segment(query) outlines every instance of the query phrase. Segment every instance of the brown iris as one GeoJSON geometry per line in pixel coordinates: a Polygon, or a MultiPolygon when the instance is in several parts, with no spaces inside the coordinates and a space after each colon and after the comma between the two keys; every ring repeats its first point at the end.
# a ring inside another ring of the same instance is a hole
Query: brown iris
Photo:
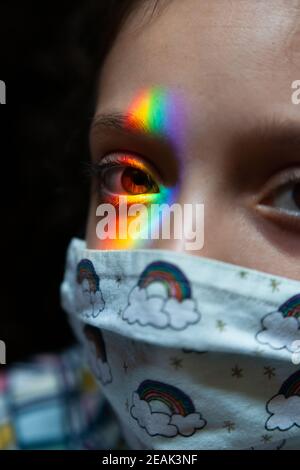
{"type": "Polygon", "coordinates": [[[159,191],[157,186],[150,176],[145,172],[135,168],[127,167],[123,172],[121,177],[121,181],[123,189],[128,193],[134,195],[149,193],[149,192],[154,193],[159,191]]]}

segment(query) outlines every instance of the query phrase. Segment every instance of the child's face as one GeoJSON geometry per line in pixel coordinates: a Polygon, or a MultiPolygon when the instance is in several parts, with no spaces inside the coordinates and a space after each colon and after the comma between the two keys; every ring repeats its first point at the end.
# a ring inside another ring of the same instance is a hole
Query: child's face
{"type": "MultiPolygon", "coordinates": [[[[300,107],[291,103],[292,82],[300,78],[300,2],[296,0],[242,0],[172,0],[163,2],[152,21],[140,11],[134,14],[124,27],[106,61],[101,76],[96,116],[108,113],[126,113],[141,91],[158,87],[180,94],[183,98],[184,110],[178,110],[180,132],[182,139],[180,148],[149,134],[137,135],[123,132],[105,121],[91,129],[91,150],[94,161],[109,153],[125,151],[137,162],[141,156],[155,167],[160,178],[166,186],[175,186],[181,173],[180,189],[177,203],[205,203],[205,247],[196,254],[300,280],[300,107]]],[[[93,192],[87,234],[88,248],[102,248],[103,244],[96,238],[96,206],[105,200],[93,192]]],[[[178,240],[156,242],[155,247],[177,250],[183,250],[182,242],[178,240]]],[[[118,195],[119,187],[115,177],[111,177],[109,190],[118,195]]]]}

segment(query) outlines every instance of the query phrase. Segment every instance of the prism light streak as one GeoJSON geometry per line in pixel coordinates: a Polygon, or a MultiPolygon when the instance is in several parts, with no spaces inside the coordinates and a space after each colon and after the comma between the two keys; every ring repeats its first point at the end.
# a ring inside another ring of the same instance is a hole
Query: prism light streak
{"type": "Polygon", "coordinates": [[[153,230],[159,230],[161,221],[160,215],[152,216],[151,209],[151,205],[159,205],[163,204],[172,205],[176,198],[175,196],[176,192],[175,190],[161,186],[159,193],[122,196],[114,195],[107,198],[106,203],[110,203],[115,207],[116,215],[116,238],[101,240],[101,244],[99,248],[110,250],[120,250],[138,248],[147,246],[151,244],[151,234],[153,230]],[[128,211],[134,204],[137,205],[139,204],[144,205],[147,210],[147,217],[139,232],[138,238],[133,238],[130,234],[129,228],[132,223],[136,222],[140,215],[132,216],[128,215],[128,211]],[[127,211],[124,215],[121,210],[120,197],[126,201],[127,207],[127,211]],[[127,228],[127,233],[124,239],[120,237],[121,226],[124,226],[125,224],[127,228]]]}
{"type": "MultiPolygon", "coordinates": [[[[126,116],[124,124],[125,128],[133,129],[144,132],[150,135],[166,138],[173,145],[176,156],[182,155],[183,141],[183,104],[181,98],[174,92],[161,87],[152,87],[141,91],[133,100],[125,114],[126,116]]],[[[148,218],[141,232],[139,239],[134,239],[128,234],[125,240],[118,238],[114,240],[107,239],[101,241],[101,249],[129,249],[147,246],[152,240],[143,239],[143,235],[148,234],[155,228],[158,230],[161,223],[159,215],[155,220],[148,218]]],[[[153,204],[167,204],[170,206],[176,201],[178,193],[178,185],[170,188],[159,184],[160,192],[136,195],[126,195],[127,206],[129,207],[133,204],[143,204],[149,208],[153,204]]],[[[149,173],[149,171],[143,163],[129,155],[125,155],[122,159],[127,159],[126,164],[128,166],[137,167],[143,171],[149,173]]],[[[119,201],[119,195],[113,195],[108,198],[107,202],[111,202],[118,211],[119,201]]],[[[116,222],[118,235],[120,225],[123,221],[119,217],[116,222]]],[[[127,218],[128,225],[136,217],[132,216],[127,218]]]]}
{"type": "Polygon", "coordinates": [[[183,147],[183,122],[184,110],[182,99],[179,94],[161,87],[155,87],[143,90],[135,97],[126,114],[125,126],[132,129],[141,130],[151,135],[156,135],[167,138],[172,144],[177,154],[180,155],[183,147]]]}

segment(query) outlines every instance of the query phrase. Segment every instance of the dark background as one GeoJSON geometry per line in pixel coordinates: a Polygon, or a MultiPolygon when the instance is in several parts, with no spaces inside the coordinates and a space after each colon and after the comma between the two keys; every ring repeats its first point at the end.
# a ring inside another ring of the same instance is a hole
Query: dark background
{"type": "Polygon", "coordinates": [[[66,250],[71,237],[84,237],[89,191],[89,179],[85,168],[89,157],[88,142],[88,132],[94,109],[96,87],[102,64],[125,18],[141,0],[63,0],[55,2],[49,0],[20,2],[1,0],[0,5],[1,24],[0,29],[0,79],[6,82],[7,96],[6,105],[0,105],[1,165],[1,266],[0,339],[6,342],[8,364],[27,359],[34,354],[42,352],[59,352],[74,342],[65,314],[60,307],[59,288],[63,276],[66,250]]]}
{"type": "MultiPolygon", "coordinates": [[[[88,198],[88,181],[84,171],[84,162],[88,159],[87,138],[88,125],[92,115],[93,89],[96,69],[95,58],[96,44],[92,34],[91,22],[95,21],[91,13],[92,1],[85,10],[82,1],[73,0],[58,2],[1,2],[0,55],[0,79],[6,82],[8,104],[0,106],[1,160],[1,266],[0,339],[6,342],[8,364],[29,358],[33,353],[58,351],[68,346],[73,340],[65,315],[59,304],[59,287],[63,274],[66,248],[72,236],[83,236],[88,198]]],[[[97,16],[98,25],[101,31],[101,15],[97,16]]]]}

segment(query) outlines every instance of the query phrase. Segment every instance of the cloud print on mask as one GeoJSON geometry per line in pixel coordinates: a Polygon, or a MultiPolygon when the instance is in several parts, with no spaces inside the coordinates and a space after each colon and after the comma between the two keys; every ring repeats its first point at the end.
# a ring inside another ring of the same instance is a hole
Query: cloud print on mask
{"type": "Polygon", "coordinates": [[[300,294],[297,294],[280,306],[278,310],[266,315],[262,320],[263,329],[257,333],[256,337],[257,341],[270,347],[277,350],[286,348],[289,352],[294,352],[296,346],[292,344],[300,337],[300,294]]]}
{"type": "Polygon", "coordinates": [[[150,380],[145,380],[139,386],[137,390],[133,393],[132,404],[130,411],[131,416],[137,421],[140,427],[144,429],[151,436],[174,437],[178,435],[186,437],[192,436],[196,431],[205,427],[207,423],[202,417],[200,413],[196,412],[193,402],[186,394],[176,387],[161,382],[150,380]]]}
{"type": "Polygon", "coordinates": [[[85,317],[97,317],[104,308],[105,305],[100,287],[100,281],[92,262],[87,259],[82,259],[77,266],[77,274],[76,281],[77,279],[76,298],[76,306],[79,312],[82,312],[85,317]]]}
{"type": "Polygon", "coordinates": [[[265,426],[267,430],[275,430],[286,431],[295,426],[300,427],[300,370],[290,376],[282,385],[277,395],[276,395],[269,400],[266,406],[267,411],[271,415],[268,419],[265,426]]]}
{"type": "Polygon", "coordinates": [[[190,282],[181,270],[173,264],[162,261],[156,261],[147,266],[140,276],[138,283],[132,290],[129,295],[128,304],[122,315],[122,319],[126,321],[130,324],[138,323],[142,326],[151,326],[155,328],[170,328],[176,330],[183,330],[189,325],[199,322],[201,316],[197,308],[196,302],[192,298],[190,282]]]}
{"type": "Polygon", "coordinates": [[[106,349],[104,340],[100,329],[91,325],[87,324],[83,326],[83,331],[87,347],[88,359],[89,364],[92,371],[96,378],[104,385],[112,382],[112,378],[111,369],[107,359],[106,349]]]}

